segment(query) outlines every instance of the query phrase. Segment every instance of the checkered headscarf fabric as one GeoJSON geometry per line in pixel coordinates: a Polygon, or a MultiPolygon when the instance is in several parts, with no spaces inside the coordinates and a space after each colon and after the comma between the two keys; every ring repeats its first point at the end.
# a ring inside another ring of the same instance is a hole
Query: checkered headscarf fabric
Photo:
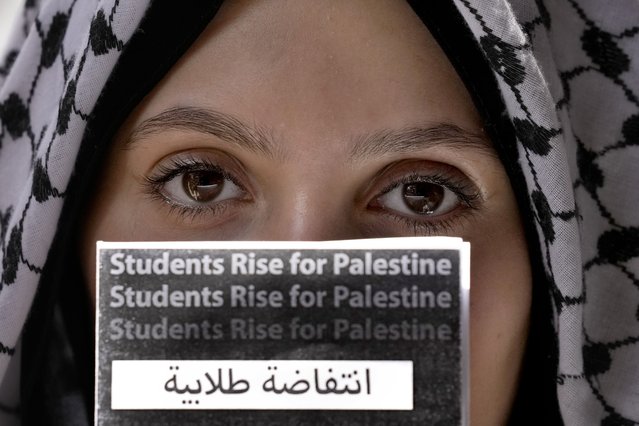
{"type": "Polygon", "coordinates": [[[566,425],[639,425],[639,225],[639,170],[636,166],[639,156],[639,2],[624,0],[610,4],[587,0],[547,1],[484,1],[456,0],[456,4],[475,36],[494,70],[517,137],[518,163],[524,174],[535,216],[544,267],[549,281],[555,316],[554,322],[559,344],[559,362],[556,380],[561,413],[566,425]]]}
{"type": "Polygon", "coordinates": [[[148,1],[140,0],[125,2],[117,0],[73,0],[47,1],[40,5],[31,0],[26,2],[20,21],[16,23],[8,48],[0,60],[0,183],[0,260],[0,413],[0,424],[10,424],[19,405],[16,378],[11,369],[19,371],[20,337],[38,286],[47,286],[40,279],[56,229],[88,116],[94,107],[104,85],[127,42],[134,33],[148,5],[148,1]]]}

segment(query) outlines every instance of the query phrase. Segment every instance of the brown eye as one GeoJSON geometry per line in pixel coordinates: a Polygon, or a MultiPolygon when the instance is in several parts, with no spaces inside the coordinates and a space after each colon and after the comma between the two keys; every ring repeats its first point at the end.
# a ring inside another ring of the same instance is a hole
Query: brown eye
{"type": "Polygon", "coordinates": [[[196,164],[181,165],[182,170],[188,167],[189,169],[176,171],[168,169],[169,178],[159,178],[154,184],[159,192],[166,201],[172,204],[187,207],[200,208],[206,206],[210,207],[229,200],[245,200],[247,195],[246,191],[228,174],[216,166],[211,166],[204,163],[196,164]]]}
{"type": "Polygon", "coordinates": [[[445,197],[445,190],[443,186],[427,182],[414,182],[402,185],[402,195],[405,205],[413,212],[420,215],[431,215],[439,209],[445,197]]]}
{"type": "Polygon", "coordinates": [[[447,187],[447,185],[433,182],[416,178],[416,179],[396,186],[380,196],[374,201],[374,205],[387,211],[391,212],[407,217],[412,217],[417,218],[427,216],[440,216],[452,211],[461,205],[460,196],[447,187]]]}
{"type": "Polygon", "coordinates": [[[182,179],[182,183],[184,190],[189,197],[194,200],[200,202],[206,202],[214,200],[222,191],[224,186],[225,180],[224,176],[220,173],[216,171],[211,171],[206,170],[202,171],[193,171],[184,173],[182,179]]]}

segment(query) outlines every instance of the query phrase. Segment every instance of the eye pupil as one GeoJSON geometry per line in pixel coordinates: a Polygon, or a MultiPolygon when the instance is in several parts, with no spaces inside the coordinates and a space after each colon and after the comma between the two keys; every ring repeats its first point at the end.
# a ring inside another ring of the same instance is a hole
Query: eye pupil
{"type": "Polygon", "coordinates": [[[215,199],[222,191],[225,178],[219,172],[213,171],[191,171],[183,174],[183,187],[189,197],[196,201],[205,202],[215,199]]]}
{"type": "Polygon", "coordinates": [[[407,207],[408,207],[416,213],[423,215],[429,215],[434,213],[442,203],[445,195],[445,190],[443,186],[427,182],[415,182],[413,183],[405,184],[402,189],[402,197],[407,207]]]}

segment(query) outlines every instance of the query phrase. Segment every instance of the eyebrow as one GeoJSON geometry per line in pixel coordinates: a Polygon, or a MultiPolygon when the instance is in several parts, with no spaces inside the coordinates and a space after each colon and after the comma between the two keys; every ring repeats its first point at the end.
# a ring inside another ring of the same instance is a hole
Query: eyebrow
{"type": "Polygon", "coordinates": [[[423,127],[411,127],[395,130],[385,130],[356,138],[355,143],[350,153],[352,161],[357,162],[373,157],[379,157],[387,154],[402,153],[413,153],[428,148],[440,146],[450,149],[461,150],[471,149],[488,156],[497,157],[496,153],[491,142],[483,132],[472,132],[454,124],[440,122],[423,127]]]}
{"type": "Polygon", "coordinates": [[[244,149],[272,157],[276,151],[272,138],[262,129],[257,126],[249,126],[231,115],[208,109],[197,107],[175,107],[166,110],[144,121],[137,127],[133,131],[126,142],[126,146],[130,147],[139,141],[155,134],[170,130],[193,131],[214,136],[244,149]]]}
{"type": "MultiPolygon", "coordinates": [[[[231,115],[205,108],[188,106],[170,108],[144,121],[133,130],[126,142],[126,146],[130,147],[149,136],[169,130],[193,131],[214,136],[241,148],[273,158],[280,153],[275,142],[268,132],[256,125],[251,126],[231,115]]],[[[412,153],[437,146],[462,150],[470,149],[496,158],[496,153],[490,141],[483,132],[473,132],[451,123],[437,122],[421,127],[417,126],[398,129],[388,129],[352,138],[354,144],[349,154],[350,161],[357,162],[367,159],[395,153],[412,153]]]]}

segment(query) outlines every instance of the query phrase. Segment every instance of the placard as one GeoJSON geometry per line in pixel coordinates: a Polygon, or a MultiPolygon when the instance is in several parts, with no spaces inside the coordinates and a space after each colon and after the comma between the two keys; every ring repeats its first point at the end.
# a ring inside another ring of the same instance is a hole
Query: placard
{"type": "Polygon", "coordinates": [[[99,242],[97,259],[96,384],[95,425],[178,425],[386,425],[398,424],[463,425],[468,421],[468,333],[469,245],[456,238],[421,237],[323,242],[99,242]]]}

